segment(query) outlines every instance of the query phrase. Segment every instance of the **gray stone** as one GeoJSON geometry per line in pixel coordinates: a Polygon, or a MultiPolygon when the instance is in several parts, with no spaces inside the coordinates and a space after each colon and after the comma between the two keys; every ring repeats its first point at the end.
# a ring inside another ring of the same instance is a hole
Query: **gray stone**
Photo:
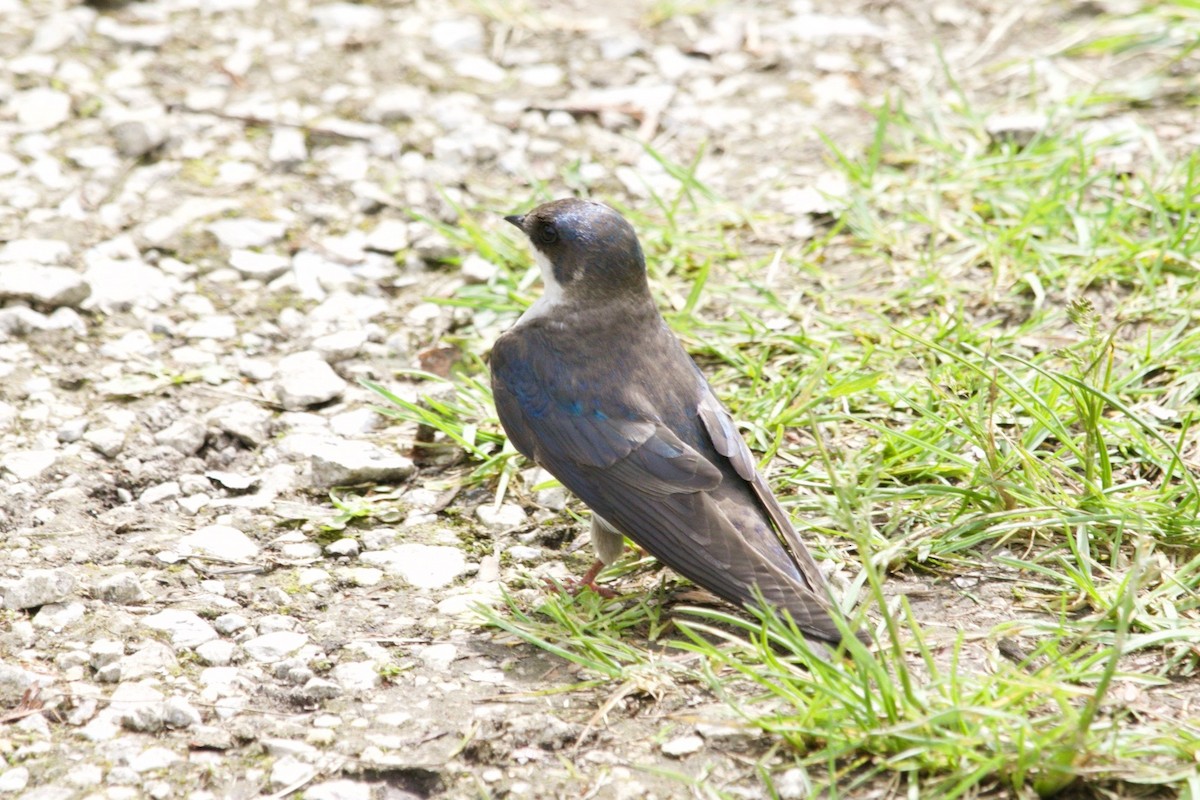
{"type": "Polygon", "coordinates": [[[234,613],[228,613],[218,616],[213,623],[215,628],[223,635],[228,636],[233,634],[248,627],[249,623],[244,616],[234,613]]]}
{"type": "Polygon", "coordinates": [[[126,682],[120,684],[109,698],[109,707],[115,712],[117,722],[126,729],[145,732],[156,732],[162,730],[164,723],[163,709],[164,695],[146,682],[126,682]]]}
{"type": "Polygon", "coordinates": [[[1047,130],[1050,121],[1044,113],[1038,112],[1024,113],[1000,114],[990,116],[985,122],[985,129],[992,140],[996,142],[1010,141],[1018,146],[1023,147],[1031,142],[1034,138],[1047,130]]]}
{"type": "Polygon", "coordinates": [[[110,131],[117,150],[121,155],[131,158],[140,158],[156,150],[164,144],[167,138],[166,128],[157,120],[132,119],[117,123],[110,131]]]}
{"type": "Polygon", "coordinates": [[[348,537],[334,541],[325,547],[325,552],[330,555],[337,556],[356,556],[360,551],[360,546],[357,540],[348,537]]]}
{"type": "Polygon", "coordinates": [[[286,232],[287,226],[284,222],[259,220],[250,218],[235,218],[218,220],[209,224],[208,229],[222,245],[231,249],[264,247],[281,239],[286,232]]]}
{"type": "Polygon", "coordinates": [[[286,451],[311,458],[313,485],[322,488],[343,485],[354,485],[364,483],[395,483],[403,480],[413,473],[414,465],[410,459],[379,448],[366,442],[308,434],[293,434],[282,440],[281,447],[286,451]]]}
{"type": "Polygon", "coordinates": [[[271,162],[281,166],[289,166],[303,162],[308,159],[308,148],[304,132],[298,128],[283,126],[279,126],[273,132],[267,156],[271,162]]]}
{"type": "Polygon", "coordinates": [[[386,219],[374,228],[366,238],[364,245],[368,250],[386,253],[395,253],[406,249],[409,244],[409,233],[407,224],[399,220],[391,219],[386,219]]]}
{"type": "Polygon", "coordinates": [[[476,254],[470,254],[464,260],[460,269],[462,276],[468,283],[479,284],[486,284],[495,277],[499,269],[496,265],[476,254]]]}
{"type": "Polygon", "coordinates": [[[235,492],[243,492],[252,489],[261,482],[258,477],[245,475],[238,473],[215,470],[210,470],[205,473],[205,477],[225,488],[235,492]]]}
{"type": "Polygon", "coordinates": [[[198,553],[222,560],[234,562],[250,561],[258,555],[259,547],[251,538],[238,529],[224,525],[211,525],[200,529],[180,539],[180,551],[185,554],[198,553]]]}
{"type": "Polygon", "coordinates": [[[169,635],[174,646],[179,647],[193,648],[202,643],[217,638],[218,635],[212,626],[192,611],[180,609],[165,609],[160,612],[142,619],[142,624],[155,630],[163,631],[169,635]]]}
{"type": "Polygon", "coordinates": [[[0,794],[8,794],[23,791],[28,784],[30,776],[29,770],[24,767],[15,767],[0,773],[0,794]]]}
{"type": "Polygon", "coordinates": [[[167,481],[149,487],[139,496],[138,502],[143,505],[151,505],[179,497],[182,493],[179,482],[175,481],[167,481]]]}
{"type": "Polygon", "coordinates": [[[60,569],[50,570],[38,569],[27,571],[20,579],[0,581],[0,594],[3,598],[4,607],[10,609],[21,609],[37,607],[61,601],[69,597],[75,588],[76,582],[74,577],[70,572],[60,569]]]}
{"type": "Polygon", "coordinates": [[[87,428],[89,423],[87,419],[83,417],[76,417],[61,424],[57,430],[56,437],[58,441],[65,444],[77,441],[82,437],[87,428]]]}
{"type": "Polygon", "coordinates": [[[168,427],[156,433],[154,439],[156,443],[168,446],[185,455],[194,455],[203,446],[207,432],[206,427],[202,421],[193,416],[187,416],[178,420],[168,427]]]}
{"type": "Polygon", "coordinates": [[[176,670],[179,666],[171,647],[157,641],[148,641],[133,652],[120,659],[118,666],[119,679],[123,681],[138,680],[150,677],[160,677],[176,670]]]}
{"type": "Polygon", "coordinates": [[[132,572],[122,572],[105,579],[99,583],[97,587],[100,598],[106,602],[122,605],[138,604],[146,602],[150,597],[141,584],[136,574],[132,572]]]}
{"type": "Polygon", "coordinates": [[[72,247],[68,242],[56,239],[22,238],[9,241],[0,247],[0,263],[9,264],[17,264],[30,263],[44,265],[61,265],[67,263],[71,257],[72,247]]]}
{"type": "Polygon", "coordinates": [[[316,772],[315,766],[303,762],[293,756],[286,755],[276,759],[272,766],[269,778],[270,784],[275,787],[281,787],[305,784],[315,776],[316,772]]]}
{"type": "Polygon", "coordinates": [[[27,450],[10,452],[0,458],[0,469],[9,472],[19,479],[25,481],[31,480],[39,477],[53,466],[57,460],[58,456],[57,452],[52,450],[27,450]]]}
{"type": "Polygon", "coordinates": [[[262,663],[272,663],[280,661],[294,653],[307,643],[308,637],[303,633],[281,630],[259,636],[244,642],[242,646],[246,653],[252,660],[262,663]]]}
{"type": "Polygon", "coordinates": [[[102,428],[90,429],[81,438],[95,450],[108,458],[112,458],[119,454],[124,448],[126,439],[124,432],[111,428],[102,428]]]}
{"type": "Polygon", "coordinates": [[[380,674],[374,663],[369,661],[340,663],[335,666],[332,672],[332,677],[344,691],[351,693],[365,693],[377,687],[381,680],[380,674]]]}
{"type": "Polygon", "coordinates": [[[18,124],[24,129],[31,131],[49,131],[66,122],[71,117],[71,100],[70,95],[55,89],[40,87],[14,93],[8,98],[7,104],[11,112],[16,116],[18,124]]]}
{"type": "Polygon", "coordinates": [[[287,356],[280,361],[276,380],[280,403],[288,410],[300,410],[326,403],[341,396],[347,384],[329,365],[318,352],[304,351],[287,356]]]}
{"type": "Polygon", "coordinates": [[[219,429],[237,438],[251,447],[258,447],[268,439],[272,413],[249,401],[239,401],[219,406],[207,414],[206,419],[209,425],[214,425],[219,429]]]}
{"type": "Polygon", "coordinates": [[[359,557],[362,562],[379,566],[390,574],[398,575],[411,585],[420,588],[440,588],[450,584],[467,570],[466,560],[461,551],[455,547],[428,545],[417,543],[406,543],[384,550],[366,552],[359,557]]]}
{"type": "Polygon", "coordinates": [[[220,639],[216,639],[202,644],[196,647],[195,652],[202,662],[210,666],[226,666],[232,663],[236,647],[233,643],[220,639]]]}
{"type": "Polygon", "coordinates": [[[312,342],[312,349],[328,362],[334,363],[355,357],[361,352],[368,339],[366,331],[359,329],[339,331],[319,337],[312,342]]]}
{"type": "Polygon", "coordinates": [[[91,294],[91,288],[79,273],[69,268],[34,264],[21,264],[0,268],[0,300],[19,300],[51,308],[66,306],[77,307],[91,294]]]}
{"type": "Polygon", "coordinates": [[[459,656],[457,647],[452,643],[442,642],[422,648],[416,655],[426,667],[440,674],[444,675],[448,673],[452,664],[459,656]]]}
{"type": "Polygon", "coordinates": [[[521,506],[509,503],[504,503],[498,508],[489,503],[479,506],[476,510],[476,516],[486,525],[494,530],[504,530],[524,525],[528,518],[521,506]]]}
{"type": "Polygon", "coordinates": [[[317,702],[338,697],[343,694],[343,688],[336,683],[322,678],[312,677],[305,682],[299,693],[302,698],[311,702],[317,702]]]}
{"type": "Polygon", "coordinates": [[[49,603],[40,607],[38,612],[31,621],[34,627],[53,632],[59,632],[73,625],[82,619],[86,611],[85,606],[79,602],[70,602],[68,603],[49,603]]]}
{"type": "Polygon", "coordinates": [[[95,669],[100,669],[110,664],[117,663],[124,655],[124,644],[118,641],[104,639],[93,642],[89,649],[89,663],[95,669]]]}
{"type": "Polygon", "coordinates": [[[188,728],[201,723],[202,719],[200,713],[185,699],[178,697],[171,697],[164,702],[163,709],[163,719],[167,727],[174,728],[188,728]]]}
{"type": "Polygon", "coordinates": [[[230,253],[229,265],[245,278],[269,282],[286,272],[290,267],[291,261],[288,257],[274,253],[265,253],[244,249],[235,249],[230,253]]]}
{"type": "Polygon", "coordinates": [[[663,743],[661,746],[662,752],[666,755],[676,758],[681,758],[695,753],[701,750],[704,745],[704,740],[699,736],[694,734],[690,734],[675,738],[663,743]]]}

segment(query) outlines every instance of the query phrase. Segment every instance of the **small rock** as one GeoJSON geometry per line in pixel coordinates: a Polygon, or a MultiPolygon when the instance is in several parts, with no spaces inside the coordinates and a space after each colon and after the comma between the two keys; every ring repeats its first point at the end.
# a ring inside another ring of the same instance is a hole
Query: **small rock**
{"type": "Polygon", "coordinates": [[[30,776],[29,770],[24,767],[15,767],[0,773],[0,792],[5,794],[19,792],[24,790],[28,784],[30,776]]]}
{"type": "Polygon", "coordinates": [[[214,621],[214,627],[223,635],[228,636],[233,634],[248,627],[248,621],[241,615],[233,613],[228,613],[218,616],[214,621]]]}
{"type": "Polygon", "coordinates": [[[204,643],[195,648],[195,652],[202,662],[209,666],[226,666],[232,663],[235,647],[233,643],[220,639],[217,639],[204,643]]]}
{"type": "Polygon", "coordinates": [[[154,439],[156,443],[170,447],[185,455],[193,455],[198,452],[203,445],[207,434],[207,429],[203,421],[191,416],[178,420],[168,427],[156,433],[154,439]]]}
{"type": "Polygon", "coordinates": [[[39,477],[53,466],[57,460],[58,456],[57,452],[52,450],[30,450],[10,452],[0,458],[0,469],[10,472],[20,480],[25,481],[31,480],[39,477]]]}
{"type": "Polygon", "coordinates": [[[278,758],[272,766],[269,779],[272,786],[279,787],[306,784],[316,773],[315,766],[303,762],[290,755],[278,758]]]}
{"type": "Polygon", "coordinates": [[[452,643],[436,643],[423,648],[416,655],[426,667],[443,675],[448,673],[452,664],[458,657],[458,648],[452,643]]]}
{"type": "Polygon", "coordinates": [[[120,605],[128,605],[144,603],[150,597],[142,586],[136,574],[132,572],[123,572],[100,581],[97,588],[99,596],[103,601],[120,605]]]}
{"type": "Polygon", "coordinates": [[[75,602],[67,603],[49,603],[42,606],[31,621],[34,627],[53,632],[60,632],[82,619],[86,610],[82,603],[75,602]]]}
{"type": "Polygon", "coordinates": [[[341,696],[343,692],[342,688],[336,683],[325,679],[313,677],[308,680],[300,690],[300,696],[307,701],[314,702],[332,699],[341,696]]]}
{"type": "Polygon", "coordinates": [[[157,120],[138,120],[119,121],[110,131],[115,143],[117,151],[122,155],[131,158],[140,158],[156,150],[164,144],[167,138],[166,128],[157,120]]]}
{"type": "Polygon", "coordinates": [[[503,530],[523,525],[527,520],[527,515],[519,505],[504,503],[498,508],[491,504],[480,505],[476,510],[476,516],[487,526],[496,530],[503,530]]]}
{"type": "Polygon", "coordinates": [[[124,644],[118,641],[102,639],[93,643],[89,649],[89,662],[93,669],[99,669],[116,662],[124,656],[124,644]]]}
{"type": "Polygon", "coordinates": [[[169,727],[178,729],[191,727],[202,722],[201,715],[192,705],[182,698],[178,697],[173,697],[166,700],[163,707],[163,717],[165,724],[169,727]]]}
{"type": "Polygon", "coordinates": [[[368,339],[366,331],[359,329],[340,331],[322,336],[314,340],[312,344],[313,349],[327,362],[334,363],[346,360],[358,356],[368,339]]]}
{"type": "Polygon", "coordinates": [[[99,428],[88,430],[81,438],[95,450],[108,458],[113,458],[123,450],[125,445],[125,434],[121,431],[110,428],[99,428]]]}
{"type": "Polygon", "coordinates": [[[413,586],[420,588],[439,588],[448,585],[466,571],[467,565],[464,556],[458,548],[445,546],[434,546],[416,543],[400,544],[387,550],[365,552],[359,557],[362,562],[380,566],[388,572],[399,576],[413,586]]]}
{"type": "Polygon", "coordinates": [[[773,783],[777,794],[780,800],[802,800],[813,797],[813,788],[805,770],[797,766],[784,771],[782,774],[773,777],[773,783]]]}
{"type": "Polygon", "coordinates": [[[360,546],[357,540],[347,537],[336,540],[325,547],[325,552],[330,555],[339,556],[356,556],[360,551],[360,546]]]}
{"type": "Polygon", "coordinates": [[[181,495],[181,489],[180,484],[176,481],[167,481],[147,488],[139,497],[138,500],[142,505],[152,505],[166,500],[173,499],[181,495]]]}
{"type": "Polygon", "coordinates": [[[277,383],[280,403],[288,410],[301,410],[326,403],[341,396],[346,388],[346,383],[329,365],[318,352],[305,351],[287,356],[280,361],[278,368],[277,383]]]}
{"type": "Polygon", "coordinates": [[[0,300],[19,300],[50,308],[79,306],[91,293],[91,288],[78,272],[64,267],[20,264],[0,268],[0,300]]]}
{"type": "Polygon", "coordinates": [[[205,471],[205,477],[234,492],[246,492],[261,483],[259,478],[252,476],[248,476],[237,473],[215,470],[205,471]]]}
{"type": "Polygon", "coordinates": [[[408,225],[398,220],[388,219],[383,221],[368,234],[363,246],[368,250],[391,254],[405,250],[409,244],[409,236],[408,225]]]}
{"type": "Polygon", "coordinates": [[[148,641],[131,654],[125,656],[119,661],[117,673],[119,680],[126,681],[162,676],[178,669],[178,663],[171,648],[162,642],[148,641]]]}
{"type": "Polygon", "coordinates": [[[7,104],[22,128],[32,131],[50,131],[70,119],[71,109],[71,97],[64,92],[53,89],[41,87],[15,93],[8,98],[7,104]]]}
{"type": "Polygon", "coordinates": [[[149,732],[156,732],[162,729],[164,725],[163,713],[164,695],[147,683],[137,682],[124,682],[118,686],[109,699],[110,708],[114,710],[120,725],[129,730],[149,732]]]}
{"type": "Polygon", "coordinates": [[[239,249],[263,247],[281,239],[286,233],[287,227],[285,222],[269,221],[246,218],[235,218],[218,220],[209,224],[207,229],[214,235],[223,246],[233,249],[239,249]]]}
{"type": "Polygon", "coordinates": [[[1045,114],[1038,112],[1028,113],[998,114],[990,117],[985,121],[985,129],[991,139],[995,142],[1011,141],[1020,147],[1026,146],[1037,136],[1045,132],[1048,128],[1049,120],[1045,114]]]}
{"type": "Polygon", "coordinates": [[[531,562],[539,560],[542,556],[542,552],[540,548],[523,545],[515,545],[507,549],[508,553],[513,560],[523,562],[531,562]]]}
{"type": "Polygon", "coordinates": [[[308,148],[304,132],[300,129],[286,126],[279,126],[274,130],[268,150],[268,158],[272,163],[282,166],[289,166],[304,162],[308,159],[308,148]]]}
{"type": "Polygon", "coordinates": [[[704,742],[700,736],[694,734],[690,734],[673,739],[662,744],[661,749],[665,755],[676,758],[681,758],[695,753],[703,748],[704,742]]]}
{"type": "Polygon", "coordinates": [[[485,284],[494,278],[498,271],[498,266],[476,254],[470,254],[464,260],[460,269],[462,276],[468,283],[479,284],[485,284]]]}
{"type": "Polygon", "coordinates": [[[341,663],[335,666],[332,673],[334,679],[344,691],[351,693],[365,693],[377,687],[381,680],[379,672],[373,662],[367,661],[357,662],[341,663]]]}
{"type": "Polygon", "coordinates": [[[130,760],[129,765],[135,772],[142,773],[167,769],[180,760],[180,756],[172,750],[159,746],[151,747],[135,756],[130,760]]]}
{"type": "Polygon", "coordinates": [[[365,483],[398,483],[411,475],[415,467],[410,459],[379,448],[367,442],[305,434],[294,434],[283,439],[282,447],[289,452],[309,457],[311,461],[313,482],[316,487],[324,488],[365,483]]]}
{"type": "Polygon", "coordinates": [[[291,631],[275,631],[249,640],[243,643],[242,647],[250,658],[261,663],[272,663],[283,660],[298,650],[307,643],[308,638],[305,634],[291,631]]]}
{"type": "Polygon", "coordinates": [[[206,417],[208,423],[237,438],[251,447],[258,447],[268,439],[272,413],[249,401],[239,401],[234,403],[226,404],[213,409],[206,417]]]}
{"type": "Polygon", "coordinates": [[[56,435],[58,441],[65,444],[77,441],[81,438],[87,429],[89,422],[85,417],[77,417],[63,423],[58,429],[56,435]]]}
{"type": "Polygon", "coordinates": [[[230,253],[229,265],[239,273],[243,278],[260,280],[265,283],[275,279],[290,269],[291,261],[288,257],[274,253],[265,253],[243,249],[236,249],[230,253]]]}
{"type": "Polygon", "coordinates": [[[253,540],[241,531],[230,526],[220,525],[210,525],[180,539],[180,551],[187,553],[201,553],[216,558],[229,561],[249,561],[258,555],[259,547],[253,540]]]}
{"type": "Polygon", "coordinates": [[[0,581],[0,594],[3,598],[4,607],[10,609],[21,609],[38,607],[61,601],[69,597],[75,587],[75,578],[71,573],[61,569],[54,570],[29,570],[21,579],[0,581]]]}
{"type": "Polygon", "coordinates": [[[218,634],[212,626],[192,611],[180,609],[165,609],[159,613],[143,618],[142,623],[147,627],[165,632],[169,635],[173,644],[177,647],[193,648],[204,642],[217,638],[218,634]]]}

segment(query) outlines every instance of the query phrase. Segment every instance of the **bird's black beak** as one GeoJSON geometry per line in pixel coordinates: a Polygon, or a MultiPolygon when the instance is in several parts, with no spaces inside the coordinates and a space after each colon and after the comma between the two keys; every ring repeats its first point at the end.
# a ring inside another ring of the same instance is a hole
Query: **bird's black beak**
{"type": "Polygon", "coordinates": [[[525,215],[510,215],[504,217],[505,220],[517,227],[523,229],[523,222],[525,218],[525,215]]]}

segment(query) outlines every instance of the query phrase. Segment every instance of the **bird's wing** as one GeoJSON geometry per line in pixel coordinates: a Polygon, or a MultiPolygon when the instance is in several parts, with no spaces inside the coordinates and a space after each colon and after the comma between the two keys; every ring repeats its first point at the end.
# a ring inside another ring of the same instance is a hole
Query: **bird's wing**
{"type": "Polygon", "coordinates": [[[718,469],[650,414],[629,413],[630,409],[622,408],[620,413],[594,396],[567,396],[542,374],[543,365],[512,352],[512,342],[501,339],[492,356],[493,393],[496,407],[507,435],[520,452],[554,472],[575,473],[589,469],[602,469],[607,477],[625,487],[656,498],[679,492],[695,492],[715,488],[722,479],[718,469]]]}
{"type": "Polygon", "coordinates": [[[749,484],[768,515],[782,543],[792,556],[809,589],[822,596],[828,592],[827,583],[784,510],[757,469],[754,457],[737,429],[732,417],[705,383],[702,388],[702,397],[699,406],[699,416],[718,453],[729,458],[739,476],[749,484]]]}

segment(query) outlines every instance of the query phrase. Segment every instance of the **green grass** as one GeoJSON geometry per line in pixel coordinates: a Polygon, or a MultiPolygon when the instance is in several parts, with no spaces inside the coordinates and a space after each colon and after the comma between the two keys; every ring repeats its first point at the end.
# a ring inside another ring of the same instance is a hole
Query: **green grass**
{"type": "MultiPolygon", "coordinates": [[[[756,767],[766,793],[783,769],[799,766],[822,796],[851,797],[878,791],[917,797],[1200,796],[1200,713],[1200,495],[1197,479],[1200,399],[1200,155],[1143,150],[1132,174],[1112,169],[1102,142],[1082,135],[1090,117],[1132,102],[1145,87],[1116,84],[1054,112],[1050,126],[1027,145],[990,142],[981,125],[985,111],[968,106],[925,108],[895,100],[876,109],[876,129],[861,153],[829,148],[849,187],[831,224],[808,242],[779,252],[760,247],[756,231],[782,221],[734,210],[695,179],[696,164],[668,166],[679,192],[625,211],[640,231],[663,312],[734,412],[782,500],[816,548],[854,574],[843,601],[863,613],[878,645],[830,662],[813,655],[794,627],[765,609],[752,618],[710,609],[669,609],[667,590],[621,598],[513,595],[485,620],[498,631],[574,662],[578,677],[565,691],[687,683],[703,687],[777,742],[756,767]],[[896,594],[892,585],[920,581],[926,594],[896,594]]],[[[508,493],[517,460],[498,431],[482,361],[471,357],[455,378],[453,398],[403,404],[399,415],[432,426],[473,458],[465,479],[508,493]]],[[[506,326],[536,294],[535,274],[514,235],[462,208],[462,222],[442,232],[501,266],[491,285],[466,287],[450,302],[475,310],[476,329],[459,333],[467,353],[506,326]]],[[[1200,17],[1193,2],[1155,5],[1069,55],[1082,58],[1156,48],[1148,74],[1192,63],[1200,17]]],[[[636,584],[643,565],[629,559],[607,574],[636,584]]],[[[723,796],[713,785],[687,778],[696,796],[723,796]]]]}

